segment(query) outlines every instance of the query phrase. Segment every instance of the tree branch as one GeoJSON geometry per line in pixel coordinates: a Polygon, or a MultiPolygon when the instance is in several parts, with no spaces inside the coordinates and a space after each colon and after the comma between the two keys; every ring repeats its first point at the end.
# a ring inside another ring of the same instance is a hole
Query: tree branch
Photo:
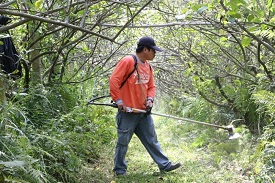
{"type": "MultiPolygon", "coordinates": [[[[100,34],[94,32],[87,29],[64,22],[56,21],[48,19],[44,17],[41,17],[24,13],[17,12],[6,10],[0,9],[0,13],[10,15],[18,16],[23,17],[30,20],[36,20],[41,22],[45,22],[48,23],[62,26],[76,30],[88,33],[101,38],[108,40],[112,42],[115,42],[114,39],[110,38],[100,34]]],[[[0,30],[0,32],[6,29],[5,27],[1,27],[0,30]]]]}
{"type": "MultiPolygon", "coordinates": [[[[244,31],[251,37],[257,41],[258,42],[265,46],[267,49],[274,53],[275,53],[275,48],[273,46],[262,40],[254,34],[249,31],[242,25],[241,24],[241,23],[236,20],[235,19],[235,23],[244,31]]],[[[221,0],[220,3],[223,9],[227,12],[228,10],[225,6],[223,0],[221,0]]]]}
{"type": "Polygon", "coordinates": [[[136,12],[125,24],[118,32],[113,38],[112,40],[115,40],[120,34],[133,20],[144,8],[152,2],[152,0],[149,0],[148,2],[139,9],[140,10],[136,12]]]}
{"type": "Polygon", "coordinates": [[[260,64],[264,69],[264,70],[268,77],[271,82],[273,81],[272,73],[270,72],[264,63],[263,61],[262,63],[261,56],[261,50],[260,52],[261,48],[260,50],[261,44],[259,43],[257,47],[257,59],[260,64]]]}
{"type": "Polygon", "coordinates": [[[8,6],[16,2],[18,0],[12,0],[12,1],[2,4],[0,4],[0,8],[8,6]]]}
{"type": "Polygon", "coordinates": [[[218,76],[216,76],[215,79],[216,84],[221,94],[229,103],[230,104],[232,105],[233,104],[233,100],[230,99],[225,93],[222,88],[222,85],[221,84],[218,76]]]}
{"type": "Polygon", "coordinates": [[[198,92],[202,98],[203,98],[210,103],[217,106],[221,107],[228,108],[229,106],[225,104],[220,104],[212,100],[211,100],[205,95],[200,91],[198,91],[198,92]]]}
{"type": "MultiPolygon", "coordinates": [[[[10,25],[8,25],[0,27],[0,33],[3,32],[5,32],[16,27],[24,24],[29,21],[31,20],[29,19],[23,19],[19,21],[10,25]]],[[[1,12],[1,8],[0,10],[1,12]]]]}

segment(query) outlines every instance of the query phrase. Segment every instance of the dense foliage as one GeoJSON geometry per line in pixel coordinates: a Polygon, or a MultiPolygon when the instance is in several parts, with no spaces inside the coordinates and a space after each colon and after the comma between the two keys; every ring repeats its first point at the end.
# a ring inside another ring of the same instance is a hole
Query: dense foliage
{"type": "Polygon", "coordinates": [[[86,163],[95,161],[99,156],[101,146],[110,142],[114,135],[114,131],[110,126],[113,121],[110,114],[110,110],[107,111],[103,108],[95,108],[87,106],[85,102],[78,100],[78,93],[74,91],[74,87],[60,87],[50,91],[46,88],[42,90],[38,89],[36,92],[23,95],[17,95],[15,101],[9,104],[1,114],[1,182],[10,182],[14,181],[23,182],[78,182],[77,174],[81,171],[81,167],[86,163]]]}
{"type": "MultiPolygon", "coordinates": [[[[158,54],[152,64],[156,78],[158,93],[155,108],[172,114],[223,125],[232,123],[240,133],[253,134],[257,148],[251,159],[254,164],[253,174],[257,182],[268,182],[275,179],[274,154],[275,150],[274,137],[275,116],[274,73],[275,49],[274,45],[275,33],[275,8],[273,0],[255,1],[257,0],[183,1],[152,0],[144,1],[99,1],[42,1],[13,1],[2,1],[0,5],[0,13],[12,18],[12,23],[0,27],[0,37],[11,35],[18,50],[24,70],[24,77],[15,81],[9,79],[2,72],[0,83],[1,88],[0,145],[0,182],[78,182],[78,174],[86,163],[95,164],[102,146],[107,145],[113,141],[115,132],[113,113],[111,109],[86,105],[87,100],[91,97],[108,94],[108,78],[113,67],[122,56],[133,53],[137,39],[144,35],[151,35],[166,52],[158,54]]],[[[196,148],[206,145],[210,133],[199,134],[192,144],[196,148]]],[[[218,163],[220,154],[216,156],[218,163]]]]}

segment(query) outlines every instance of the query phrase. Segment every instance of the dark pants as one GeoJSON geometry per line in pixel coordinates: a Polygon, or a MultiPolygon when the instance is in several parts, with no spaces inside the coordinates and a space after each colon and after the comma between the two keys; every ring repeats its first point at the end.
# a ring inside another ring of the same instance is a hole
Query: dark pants
{"type": "Polygon", "coordinates": [[[114,161],[114,168],[113,170],[117,173],[125,173],[127,169],[127,163],[125,159],[126,154],[128,147],[128,145],[134,133],[135,133],[142,143],[152,158],[158,166],[160,170],[164,170],[170,167],[172,163],[168,159],[166,155],[162,151],[159,142],[158,142],[153,120],[151,115],[146,115],[142,113],[127,113],[120,111],[116,115],[118,137],[116,147],[114,161]]]}

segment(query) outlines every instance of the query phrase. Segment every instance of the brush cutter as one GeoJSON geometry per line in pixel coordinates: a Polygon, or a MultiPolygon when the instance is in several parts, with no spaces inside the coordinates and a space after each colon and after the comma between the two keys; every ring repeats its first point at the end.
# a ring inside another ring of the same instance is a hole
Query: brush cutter
{"type": "MultiPolygon", "coordinates": [[[[194,120],[186,118],[179,117],[170,115],[153,112],[149,112],[153,115],[155,115],[170,118],[175,119],[192,123],[214,127],[221,129],[226,130],[228,131],[229,139],[235,139],[240,137],[240,134],[236,133],[234,135],[233,129],[233,125],[226,126],[222,126],[214,124],[212,124],[204,122],[194,120]]],[[[115,108],[119,107],[114,103],[109,104],[103,103],[98,103],[94,101],[94,99],[91,100],[87,102],[88,105],[99,105],[110,106],[115,108]]],[[[140,109],[133,108],[127,107],[126,113],[127,112],[132,113],[130,112],[140,113],[144,113],[144,114],[148,113],[148,111],[140,109]]],[[[102,96],[101,98],[103,98],[102,96]]],[[[96,99],[98,99],[97,97],[96,99]]]]}

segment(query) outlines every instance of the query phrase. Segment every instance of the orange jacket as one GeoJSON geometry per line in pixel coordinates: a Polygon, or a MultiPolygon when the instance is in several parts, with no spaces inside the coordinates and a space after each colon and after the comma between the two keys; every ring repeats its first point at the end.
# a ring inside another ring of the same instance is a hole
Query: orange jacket
{"type": "Polygon", "coordinates": [[[138,72],[135,70],[132,74],[126,81],[122,88],[120,89],[122,83],[133,70],[135,62],[133,56],[126,56],[119,61],[111,75],[110,80],[110,91],[112,99],[116,102],[122,100],[124,104],[128,107],[142,109],[146,109],[146,102],[147,98],[154,98],[155,94],[156,87],[154,83],[153,71],[147,60],[145,63],[138,60],[137,68],[138,72]],[[140,78],[138,81],[138,74],[140,78]]]}

